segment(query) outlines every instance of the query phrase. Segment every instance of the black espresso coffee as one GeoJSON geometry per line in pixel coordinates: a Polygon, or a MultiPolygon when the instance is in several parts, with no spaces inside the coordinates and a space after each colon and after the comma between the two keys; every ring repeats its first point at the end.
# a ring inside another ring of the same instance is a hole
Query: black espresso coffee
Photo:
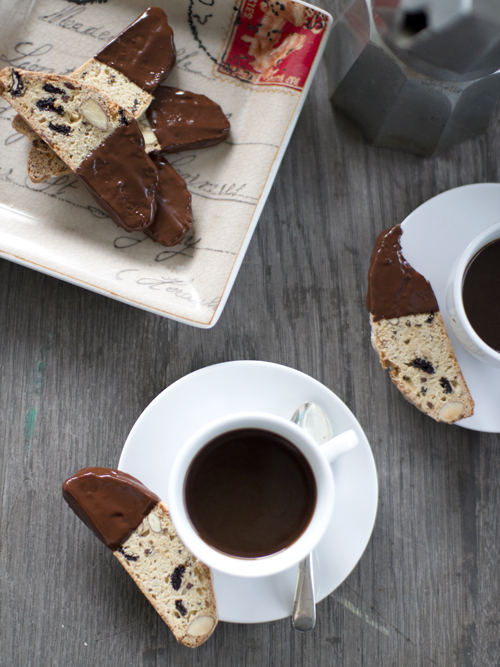
{"type": "Polygon", "coordinates": [[[263,557],[279,552],[297,540],[307,527],[315,510],[317,493],[314,475],[304,455],[289,441],[269,431],[255,428],[244,428],[231,431],[216,437],[201,449],[192,461],[187,473],[184,490],[187,511],[194,528],[205,542],[221,552],[243,558],[263,557]]]}
{"type": "Polygon", "coordinates": [[[465,312],[472,327],[483,341],[493,349],[500,352],[500,239],[492,242],[480,249],[469,263],[464,276],[463,285],[463,300],[465,312]]]}

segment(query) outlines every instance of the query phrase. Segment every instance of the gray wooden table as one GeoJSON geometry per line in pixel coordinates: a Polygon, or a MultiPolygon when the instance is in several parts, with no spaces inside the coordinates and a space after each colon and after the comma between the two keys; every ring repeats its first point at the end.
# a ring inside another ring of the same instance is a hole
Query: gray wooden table
{"type": "Polygon", "coordinates": [[[222,318],[213,330],[199,330],[147,313],[5,261],[0,261],[0,326],[1,558],[1,667],[164,666],[218,665],[257,667],[341,665],[345,667],[487,666],[500,664],[500,520],[500,437],[436,423],[413,408],[397,393],[370,347],[368,317],[364,306],[367,266],[377,232],[403,220],[416,206],[439,193],[462,184],[499,181],[500,127],[496,116],[487,136],[460,145],[439,158],[428,160],[403,153],[369,147],[347,120],[332,109],[326,94],[326,74],[321,66],[222,318]],[[359,564],[345,582],[319,605],[316,631],[305,635],[293,631],[289,620],[259,625],[220,624],[212,639],[195,651],[180,646],[114,558],[72,514],[61,499],[61,481],[86,465],[116,466],[125,437],[143,409],[165,387],[195,369],[233,359],[258,359],[281,363],[310,374],[338,394],[355,413],[371,442],[378,470],[380,487],[379,509],[373,536],[359,564]]]}

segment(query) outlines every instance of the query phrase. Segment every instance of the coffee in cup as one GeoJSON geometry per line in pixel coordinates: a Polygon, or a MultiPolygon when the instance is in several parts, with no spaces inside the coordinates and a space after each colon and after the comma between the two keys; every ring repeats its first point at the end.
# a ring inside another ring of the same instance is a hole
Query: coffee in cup
{"type": "Polygon", "coordinates": [[[205,542],[223,553],[242,558],[257,558],[271,555],[288,547],[302,535],[311,520],[316,504],[317,492],[314,474],[305,456],[290,441],[275,433],[258,428],[241,428],[218,435],[202,448],[193,459],[187,472],[184,489],[186,509],[193,527],[205,542]]]}
{"type": "Polygon", "coordinates": [[[358,435],[351,429],[320,445],[304,430],[289,420],[268,413],[242,412],[223,417],[208,424],[195,433],[180,450],[171,469],[168,488],[168,504],[172,520],[181,540],[196,557],[215,570],[234,576],[259,577],[277,574],[295,565],[309,554],[323,537],[331,518],[335,498],[333,473],[330,465],[336,457],[347,452],[358,444],[358,435]]]}
{"type": "Polygon", "coordinates": [[[461,255],[456,260],[449,276],[446,293],[446,307],[451,327],[462,345],[468,352],[481,361],[500,368],[500,223],[496,223],[486,229],[473,239],[461,255]]]}
{"type": "Polygon", "coordinates": [[[462,290],[465,313],[472,327],[481,339],[490,347],[500,353],[500,239],[496,239],[481,248],[470,261],[465,271],[462,290]]]}

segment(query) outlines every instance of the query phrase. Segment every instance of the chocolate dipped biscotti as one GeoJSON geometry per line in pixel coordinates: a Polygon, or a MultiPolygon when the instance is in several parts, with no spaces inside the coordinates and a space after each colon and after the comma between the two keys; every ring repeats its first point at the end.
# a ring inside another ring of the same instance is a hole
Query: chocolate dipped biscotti
{"type": "Polygon", "coordinates": [[[219,105],[204,95],[178,89],[173,87],[161,86],[155,92],[154,98],[145,115],[151,129],[155,135],[161,152],[172,153],[211,147],[223,142],[228,136],[230,129],[230,123],[219,105]]]}
{"type": "Polygon", "coordinates": [[[156,211],[156,200],[155,195],[159,179],[157,170],[145,152],[142,134],[135,119],[125,110],[94,87],[86,85],[68,77],[24,71],[14,68],[4,68],[0,73],[0,95],[6,99],[40,137],[84,183],[97,202],[117,225],[128,231],[140,231],[152,224],[156,211]]]}
{"type": "Polygon", "coordinates": [[[372,345],[378,354],[383,368],[389,369],[391,379],[404,396],[419,409],[437,421],[451,423],[472,415],[474,410],[474,403],[459,366],[433,291],[429,282],[409,265],[403,256],[400,241],[402,230],[400,224],[382,232],[377,239],[372,255],[368,278],[367,307],[370,312],[372,345]]]}
{"type": "MultiPolygon", "coordinates": [[[[176,57],[173,33],[164,10],[151,6],[141,16],[101,49],[96,55],[72,73],[71,78],[95,87],[138,119],[145,143],[146,151],[176,152],[213,146],[225,140],[230,130],[230,124],[219,105],[203,95],[168,87],[159,87],[175,66],[176,57]],[[154,98],[154,107],[150,113],[145,113],[154,98]]],[[[18,114],[12,123],[14,129],[28,137],[32,143],[28,157],[28,175],[33,182],[40,182],[52,176],[58,176],[70,172],[68,166],[45,144],[18,114]]]]}
{"type": "Polygon", "coordinates": [[[172,524],[168,510],[161,500],[138,480],[125,472],[99,467],[83,468],[63,483],[63,497],[76,514],[113,553],[171,630],[178,642],[194,649],[208,639],[215,629],[218,619],[216,600],[210,569],[194,557],[181,542],[172,524]]]}
{"type": "Polygon", "coordinates": [[[8,69],[0,73],[4,78],[3,95],[19,112],[12,122],[13,128],[27,137],[31,143],[28,156],[28,175],[32,181],[38,183],[52,176],[61,176],[74,171],[84,182],[98,203],[118,225],[127,231],[144,231],[150,238],[167,247],[181,243],[192,224],[191,196],[183,179],[158,153],[191,150],[213,146],[225,140],[231,126],[219,105],[203,95],[159,85],[170,73],[175,63],[175,48],[172,30],[163,9],[153,7],[148,9],[135,21],[101,49],[96,55],[66,78],[64,85],[73,85],[72,90],[89,93],[94,90],[107,105],[100,104],[96,97],[82,105],[80,100],[72,105],[71,95],[39,74],[30,79],[28,71],[10,69],[10,77],[21,77],[23,82],[18,91],[8,80],[8,69]],[[153,159],[146,170],[139,171],[140,139],[135,125],[128,114],[136,118],[145,150],[153,159]],[[108,117],[114,102],[121,114],[121,124],[131,126],[126,130],[114,128],[108,117]],[[80,120],[83,125],[94,124],[98,130],[112,130],[104,136],[81,136],[80,120]],[[154,161],[156,165],[158,184],[148,183],[154,161]],[[46,115],[37,118],[36,109],[27,107],[23,102],[33,103],[46,115]],[[92,149],[88,155],[74,155],[76,142],[78,149],[92,149]],[[155,96],[151,115],[144,113],[153,100],[153,92],[155,96]],[[16,99],[24,96],[27,82],[31,90],[24,100],[16,99]],[[61,101],[53,91],[66,93],[61,101]],[[63,102],[70,105],[68,117],[63,102]],[[53,115],[65,117],[65,124],[53,115]],[[47,121],[49,115],[48,131],[42,124],[47,121]],[[46,96],[50,85],[51,95],[46,96]]]}
{"type": "MultiPolygon", "coordinates": [[[[173,33],[166,14],[162,9],[154,7],[148,9],[135,21],[101,49],[96,55],[72,73],[71,78],[95,87],[137,119],[143,114],[153,99],[153,91],[170,73],[176,61],[173,33]]],[[[55,155],[49,146],[32,143],[28,157],[28,173],[32,182],[40,182],[52,176],[61,175],[70,171],[63,161],[55,155]]],[[[14,129],[30,138],[29,126],[17,115],[12,122],[14,129]]],[[[158,150],[159,146],[152,132],[143,132],[147,150],[158,150]]]]}

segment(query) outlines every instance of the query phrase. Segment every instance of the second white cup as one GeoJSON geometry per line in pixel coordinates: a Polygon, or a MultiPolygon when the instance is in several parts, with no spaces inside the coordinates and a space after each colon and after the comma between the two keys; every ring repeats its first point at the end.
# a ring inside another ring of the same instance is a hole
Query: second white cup
{"type": "Polygon", "coordinates": [[[500,367],[500,353],[495,350],[485,343],[471,326],[464,307],[463,296],[463,287],[464,277],[470,262],[480,250],[492,242],[500,238],[500,221],[486,229],[473,239],[464,251],[457,259],[449,275],[446,291],[446,307],[450,323],[453,330],[460,342],[467,351],[477,359],[491,366],[500,367]]]}

